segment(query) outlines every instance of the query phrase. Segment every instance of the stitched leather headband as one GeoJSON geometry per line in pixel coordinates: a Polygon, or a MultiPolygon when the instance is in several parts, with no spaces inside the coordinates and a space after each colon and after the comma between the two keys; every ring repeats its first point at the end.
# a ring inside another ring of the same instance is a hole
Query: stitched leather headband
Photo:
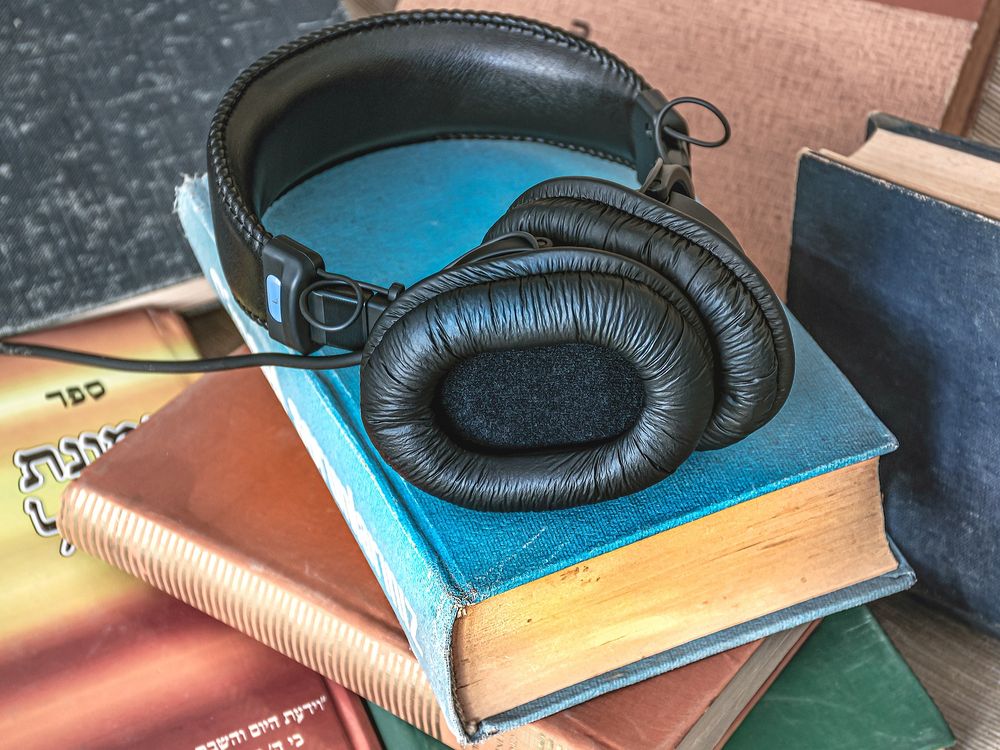
{"type": "MultiPolygon", "coordinates": [[[[241,74],[223,98],[211,125],[208,146],[209,175],[215,233],[222,265],[236,300],[251,317],[264,325],[267,311],[262,253],[272,238],[259,218],[275,199],[304,179],[329,166],[385,147],[449,137],[522,139],[554,143],[634,166],[642,180],[658,158],[652,125],[667,100],[624,63],[602,48],[558,29],[529,20],[493,14],[437,11],[396,14],[365,19],[309,34],[266,55],[241,74]]],[[[679,163],[688,164],[686,143],[664,134],[666,145],[679,163]]],[[[671,111],[668,126],[686,133],[683,120],[671,111]]]]}

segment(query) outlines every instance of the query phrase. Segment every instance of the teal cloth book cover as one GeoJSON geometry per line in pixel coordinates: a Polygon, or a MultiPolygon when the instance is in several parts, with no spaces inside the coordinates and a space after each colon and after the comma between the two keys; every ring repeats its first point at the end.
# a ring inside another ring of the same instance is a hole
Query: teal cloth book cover
{"type": "MultiPolygon", "coordinates": [[[[896,449],[895,439],[799,325],[792,320],[798,366],[791,394],[780,414],[764,428],[729,449],[694,454],[672,477],[640,493],[598,504],[544,513],[489,513],[462,508],[415,489],[385,464],[366,437],[360,417],[358,369],[321,372],[266,368],[266,374],[312,456],[388,597],[456,735],[473,742],[700,658],[910,586],[914,576],[903,559],[897,570],[653,655],[474,723],[462,722],[450,650],[456,619],[464,609],[538,578],[777,489],[896,449]]],[[[491,224],[525,188],[553,176],[586,174],[634,185],[634,176],[626,167],[584,154],[537,143],[446,139],[376,152],[315,175],[278,199],[265,216],[265,226],[275,234],[287,234],[323,254],[328,268],[378,283],[417,281],[477,245],[491,224]]],[[[177,208],[184,231],[205,272],[251,348],[258,351],[288,351],[240,311],[226,285],[215,248],[205,179],[188,179],[178,192],[177,208]]]]}

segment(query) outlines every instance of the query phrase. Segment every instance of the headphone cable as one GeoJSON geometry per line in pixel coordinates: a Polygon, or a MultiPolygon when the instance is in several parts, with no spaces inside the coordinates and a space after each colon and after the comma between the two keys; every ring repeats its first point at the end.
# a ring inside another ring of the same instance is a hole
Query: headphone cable
{"type": "Polygon", "coordinates": [[[337,355],[315,356],[275,353],[263,353],[191,360],[150,360],[121,358],[47,346],[0,340],[0,355],[34,357],[99,368],[132,372],[172,374],[186,374],[203,373],[268,366],[308,370],[328,370],[345,368],[360,365],[362,356],[361,352],[351,352],[337,355]]]}

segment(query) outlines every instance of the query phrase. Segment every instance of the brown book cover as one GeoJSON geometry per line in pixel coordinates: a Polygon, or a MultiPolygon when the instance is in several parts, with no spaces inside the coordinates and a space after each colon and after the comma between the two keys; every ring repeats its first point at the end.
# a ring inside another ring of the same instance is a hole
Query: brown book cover
{"type": "MultiPolygon", "coordinates": [[[[153,418],[110,455],[95,463],[65,494],[59,529],[81,548],[161,588],[304,663],[443,741],[454,744],[431,690],[382,591],[294,429],[261,374],[249,371],[206,376],[153,418]]],[[[666,748],[677,746],[698,724],[705,737],[721,738],[806,634],[806,629],[758,641],[600,697],[486,742],[485,747],[666,748]],[[738,695],[725,689],[740,682],[738,695]]]]}
{"type": "MultiPolygon", "coordinates": [[[[40,360],[0,357],[0,449],[4,453],[0,481],[5,496],[0,511],[0,613],[0,746],[14,748],[186,748],[208,750],[247,747],[260,750],[379,748],[363,706],[354,709],[316,673],[159,591],[79,551],[59,537],[54,520],[62,487],[101,455],[111,454],[127,442],[139,423],[194,381],[192,376],[128,374],[40,360]]],[[[163,359],[196,357],[197,353],[181,318],[170,312],[140,311],[69,325],[23,338],[42,344],[96,350],[119,356],[163,359]]]]}
{"type": "MultiPolygon", "coordinates": [[[[577,33],[589,28],[589,38],[623,58],[669,98],[692,95],[708,98],[725,112],[732,123],[732,140],[722,149],[693,149],[693,176],[700,199],[727,224],[780,295],[785,291],[797,155],[801,148],[822,145],[842,153],[851,153],[865,141],[863,123],[870,112],[880,110],[927,125],[939,126],[952,98],[978,23],[968,17],[980,11],[980,4],[964,0],[950,14],[926,12],[933,5],[943,8],[944,2],[908,0],[897,5],[856,0],[667,0],[655,3],[644,0],[553,0],[543,3],[526,0],[462,0],[456,7],[529,16],[577,33]]],[[[706,111],[680,107],[696,135],[712,138],[720,127],[706,111]]],[[[426,8],[426,0],[400,0],[399,10],[426,8]]],[[[962,110],[948,113],[957,121],[973,103],[962,96],[962,110]]]]}

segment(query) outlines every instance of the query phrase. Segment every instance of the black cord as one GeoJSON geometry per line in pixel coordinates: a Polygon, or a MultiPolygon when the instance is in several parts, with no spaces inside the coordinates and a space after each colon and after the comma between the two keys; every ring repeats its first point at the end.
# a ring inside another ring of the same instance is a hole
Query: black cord
{"type": "Polygon", "coordinates": [[[154,360],[126,359],[46,346],[0,340],[0,355],[35,357],[100,368],[133,372],[177,374],[214,372],[255,367],[269,366],[311,370],[330,370],[360,365],[362,353],[356,352],[326,356],[310,356],[275,353],[265,353],[193,360],[154,360]]]}
{"type": "Polygon", "coordinates": [[[731,126],[727,118],[720,108],[707,100],[699,97],[679,97],[668,101],[660,110],[655,117],[653,125],[658,153],[665,162],[669,163],[668,154],[669,150],[663,139],[663,132],[667,133],[675,139],[689,144],[706,148],[714,148],[722,146],[728,142],[732,134],[731,126]],[[687,103],[701,106],[713,114],[719,121],[723,128],[723,135],[715,140],[707,140],[693,137],[687,133],[674,129],[665,123],[665,116],[678,105],[687,103]]]}

